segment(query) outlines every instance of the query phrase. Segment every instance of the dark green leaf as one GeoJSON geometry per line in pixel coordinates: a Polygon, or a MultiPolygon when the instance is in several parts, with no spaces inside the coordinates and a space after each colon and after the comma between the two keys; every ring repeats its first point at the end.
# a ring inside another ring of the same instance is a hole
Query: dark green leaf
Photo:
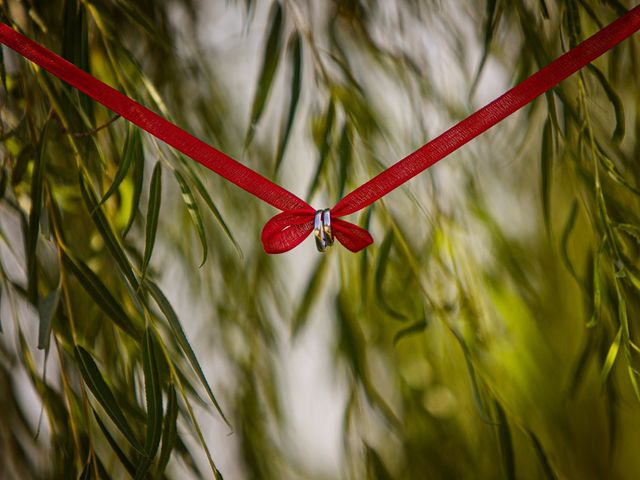
{"type": "Polygon", "coordinates": [[[376,450],[365,443],[367,467],[367,478],[373,480],[392,480],[393,476],[388,471],[382,459],[376,450]]]}
{"type": "Polygon", "coordinates": [[[291,92],[289,102],[289,108],[286,123],[284,129],[281,134],[277,150],[276,158],[275,171],[278,172],[288,143],[296,112],[300,95],[302,76],[302,52],[301,41],[299,33],[295,31],[290,39],[287,47],[291,63],[293,67],[291,82],[291,92]]]}
{"type": "Polygon", "coordinates": [[[52,321],[58,308],[61,290],[61,286],[59,284],[55,289],[50,292],[46,297],[38,299],[39,324],[38,337],[38,348],[48,350],[52,324],[52,321]]]}
{"type": "Polygon", "coordinates": [[[176,314],[168,300],[159,288],[149,279],[145,278],[144,283],[145,287],[154,299],[167,320],[175,336],[177,341],[190,364],[206,391],[213,404],[227,425],[230,425],[212,391],[208,382],[178,318],[176,314]]]}
{"type": "Polygon", "coordinates": [[[90,215],[104,241],[107,248],[115,260],[118,266],[127,279],[134,290],[137,290],[138,281],[133,271],[130,263],[122,247],[104,213],[98,203],[95,194],[85,173],[81,171],[80,176],[80,184],[82,195],[90,215]]]}
{"type": "Polygon", "coordinates": [[[110,446],[129,474],[134,478],[136,470],[132,462],[122,450],[118,442],[114,439],[109,431],[100,418],[95,410],[93,410],[94,416],[100,428],[108,442],[110,446]]]}
{"type": "Polygon", "coordinates": [[[541,465],[547,479],[548,480],[557,480],[558,478],[540,441],[535,434],[531,431],[527,430],[527,433],[541,465]]]}
{"type": "Polygon", "coordinates": [[[216,220],[223,230],[228,239],[230,240],[240,255],[242,255],[242,252],[236,240],[218,209],[214,203],[206,188],[199,177],[198,173],[193,168],[192,161],[181,155],[179,157],[182,163],[187,169],[189,173],[189,177],[195,186],[197,191],[213,214],[216,220]]]}
{"type": "Polygon", "coordinates": [[[139,453],[144,454],[144,449],[137,439],[123,412],[118,405],[114,396],[90,354],[85,349],[80,346],[76,346],[74,351],[77,362],[84,381],[116,426],[122,433],[129,442],[139,453]]]}
{"type": "Polygon", "coordinates": [[[125,179],[130,167],[137,155],[143,155],[141,135],[137,127],[131,127],[129,130],[123,151],[120,157],[120,161],[113,182],[103,196],[100,202],[101,206],[113,193],[115,193],[123,181],[125,179]]]}
{"type": "Polygon", "coordinates": [[[263,53],[263,61],[253,102],[250,119],[250,123],[245,142],[245,147],[250,144],[254,135],[256,126],[263,112],[266,101],[270,92],[274,77],[279,63],[283,31],[283,10],[279,1],[275,1],[271,10],[269,24],[270,25],[263,53]]]}
{"type": "Polygon", "coordinates": [[[177,435],[177,422],[178,408],[176,392],[174,386],[170,385],[167,396],[167,406],[162,433],[162,445],[155,474],[156,478],[162,477],[168,463],[176,441],[177,435]]]}
{"type": "Polygon", "coordinates": [[[146,272],[152,253],[155,241],[161,203],[162,185],[161,179],[162,175],[161,163],[159,161],[154,168],[152,176],[148,203],[146,227],[145,246],[142,268],[142,277],[146,272]]]}
{"type": "Polygon", "coordinates": [[[570,212],[564,227],[561,242],[561,257],[567,269],[578,283],[580,282],[569,255],[569,240],[577,219],[579,204],[575,199],[572,203],[570,212]]]}
{"type": "Polygon", "coordinates": [[[9,173],[7,169],[3,167],[0,171],[0,200],[2,200],[3,199],[6,192],[7,184],[8,186],[9,173]]]}
{"type": "Polygon", "coordinates": [[[100,309],[119,327],[126,333],[135,339],[140,338],[140,333],[132,321],[128,316],[122,307],[121,302],[117,301],[94,272],[80,260],[72,258],[68,252],[64,251],[63,256],[64,265],[77,279],[80,285],[85,290],[100,309]]]}
{"type": "Polygon", "coordinates": [[[133,164],[132,178],[133,180],[133,191],[130,216],[126,226],[123,232],[123,236],[126,236],[133,224],[137,213],[142,194],[144,177],[144,150],[143,143],[140,138],[140,141],[136,141],[131,147],[131,152],[133,164]]]}
{"type": "Polygon", "coordinates": [[[515,460],[511,433],[506,415],[501,405],[497,401],[493,401],[497,415],[497,423],[496,427],[498,431],[498,437],[503,467],[505,475],[508,480],[515,480],[516,476],[515,467],[515,460]]]}
{"type": "Polygon", "coordinates": [[[469,97],[471,97],[475,91],[481,75],[489,55],[491,47],[491,42],[494,36],[501,14],[501,8],[497,0],[486,0],[485,17],[483,49],[483,53],[470,89],[469,97]]]}
{"type": "Polygon", "coordinates": [[[36,251],[40,229],[40,219],[42,211],[44,181],[45,171],[47,142],[52,122],[48,121],[43,128],[39,142],[39,147],[35,159],[30,193],[31,203],[31,209],[29,214],[28,231],[26,242],[27,272],[29,297],[32,303],[36,304],[38,296],[37,255],[36,251]]]}
{"type": "Polygon", "coordinates": [[[550,215],[550,207],[552,176],[552,169],[554,162],[554,157],[553,134],[551,121],[547,118],[543,131],[541,154],[541,194],[544,220],[547,231],[550,235],[551,230],[550,215]]]}
{"type": "Polygon", "coordinates": [[[174,174],[178,182],[184,202],[187,208],[193,223],[196,228],[203,252],[203,258],[200,267],[202,267],[206,261],[208,253],[207,240],[202,217],[197,203],[189,186],[182,175],[176,170],[174,170],[174,174]]]}
{"type": "Polygon", "coordinates": [[[147,424],[145,448],[146,453],[145,458],[139,465],[136,474],[136,479],[141,479],[146,477],[153,460],[158,450],[162,433],[162,422],[163,418],[162,403],[162,394],[158,366],[156,361],[158,353],[153,332],[148,328],[146,328],[143,340],[143,365],[147,411],[147,424]]]}

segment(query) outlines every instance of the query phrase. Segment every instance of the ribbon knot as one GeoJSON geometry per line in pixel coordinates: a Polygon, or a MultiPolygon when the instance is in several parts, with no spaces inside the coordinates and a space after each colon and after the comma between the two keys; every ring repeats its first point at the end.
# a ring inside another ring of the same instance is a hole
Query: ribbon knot
{"type": "MultiPolygon", "coordinates": [[[[264,226],[261,237],[265,252],[270,254],[283,253],[297,247],[314,229],[314,222],[316,211],[309,206],[308,208],[286,210],[272,217],[264,226]]],[[[332,214],[331,219],[331,228],[334,236],[344,247],[353,252],[358,252],[374,242],[368,231],[350,222],[337,218],[332,214]]]]}

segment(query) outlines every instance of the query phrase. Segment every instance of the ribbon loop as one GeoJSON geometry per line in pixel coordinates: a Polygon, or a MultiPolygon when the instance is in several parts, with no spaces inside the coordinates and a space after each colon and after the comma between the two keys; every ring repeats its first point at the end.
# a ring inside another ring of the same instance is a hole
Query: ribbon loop
{"type": "Polygon", "coordinates": [[[324,210],[314,211],[310,206],[309,209],[301,209],[285,211],[274,216],[264,226],[261,237],[264,249],[268,253],[283,253],[292,249],[298,245],[317,228],[316,217],[320,219],[319,232],[324,240],[324,249],[331,245],[334,237],[346,248],[353,252],[358,252],[374,242],[368,231],[350,222],[335,218],[331,218],[330,210],[324,210]]]}

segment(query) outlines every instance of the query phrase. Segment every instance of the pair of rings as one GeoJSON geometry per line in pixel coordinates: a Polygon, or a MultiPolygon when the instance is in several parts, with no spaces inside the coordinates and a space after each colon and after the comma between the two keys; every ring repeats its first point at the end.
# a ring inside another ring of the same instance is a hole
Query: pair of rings
{"type": "Polygon", "coordinates": [[[323,210],[317,210],[314,219],[314,235],[316,243],[316,246],[319,252],[325,252],[334,242],[334,237],[332,232],[330,216],[330,209],[325,209],[323,210]]]}

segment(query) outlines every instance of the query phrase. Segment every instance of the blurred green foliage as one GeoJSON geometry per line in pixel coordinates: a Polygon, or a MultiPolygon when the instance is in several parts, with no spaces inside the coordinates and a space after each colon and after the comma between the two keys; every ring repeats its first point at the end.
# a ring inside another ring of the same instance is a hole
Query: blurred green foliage
{"type": "MultiPolygon", "coordinates": [[[[637,478],[640,473],[640,352],[638,334],[640,305],[640,113],[638,39],[633,37],[454,155],[369,209],[358,220],[372,231],[378,243],[356,256],[337,247],[324,256],[265,256],[258,241],[261,224],[274,212],[3,47],[1,51],[0,152],[0,478],[221,477],[225,472],[217,458],[224,457],[234,475],[249,478],[637,478]],[[330,325],[330,339],[313,339],[332,355],[331,379],[344,391],[333,407],[343,413],[339,464],[319,468],[313,451],[304,451],[292,437],[282,352],[304,340],[319,322],[330,325]],[[211,444],[207,411],[231,435],[211,444]]],[[[2,20],[127,94],[315,203],[330,203],[625,12],[633,3],[614,0],[442,2],[333,0],[321,3],[287,0],[206,3],[192,0],[0,0],[2,20]],[[233,88],[242,58],[227,70],[219,67],[237,42],[251,44],[251,89],[233,88]],[[229,42],[213,49],[208,45],[212,8],[223,15],[229,42]]]]}

